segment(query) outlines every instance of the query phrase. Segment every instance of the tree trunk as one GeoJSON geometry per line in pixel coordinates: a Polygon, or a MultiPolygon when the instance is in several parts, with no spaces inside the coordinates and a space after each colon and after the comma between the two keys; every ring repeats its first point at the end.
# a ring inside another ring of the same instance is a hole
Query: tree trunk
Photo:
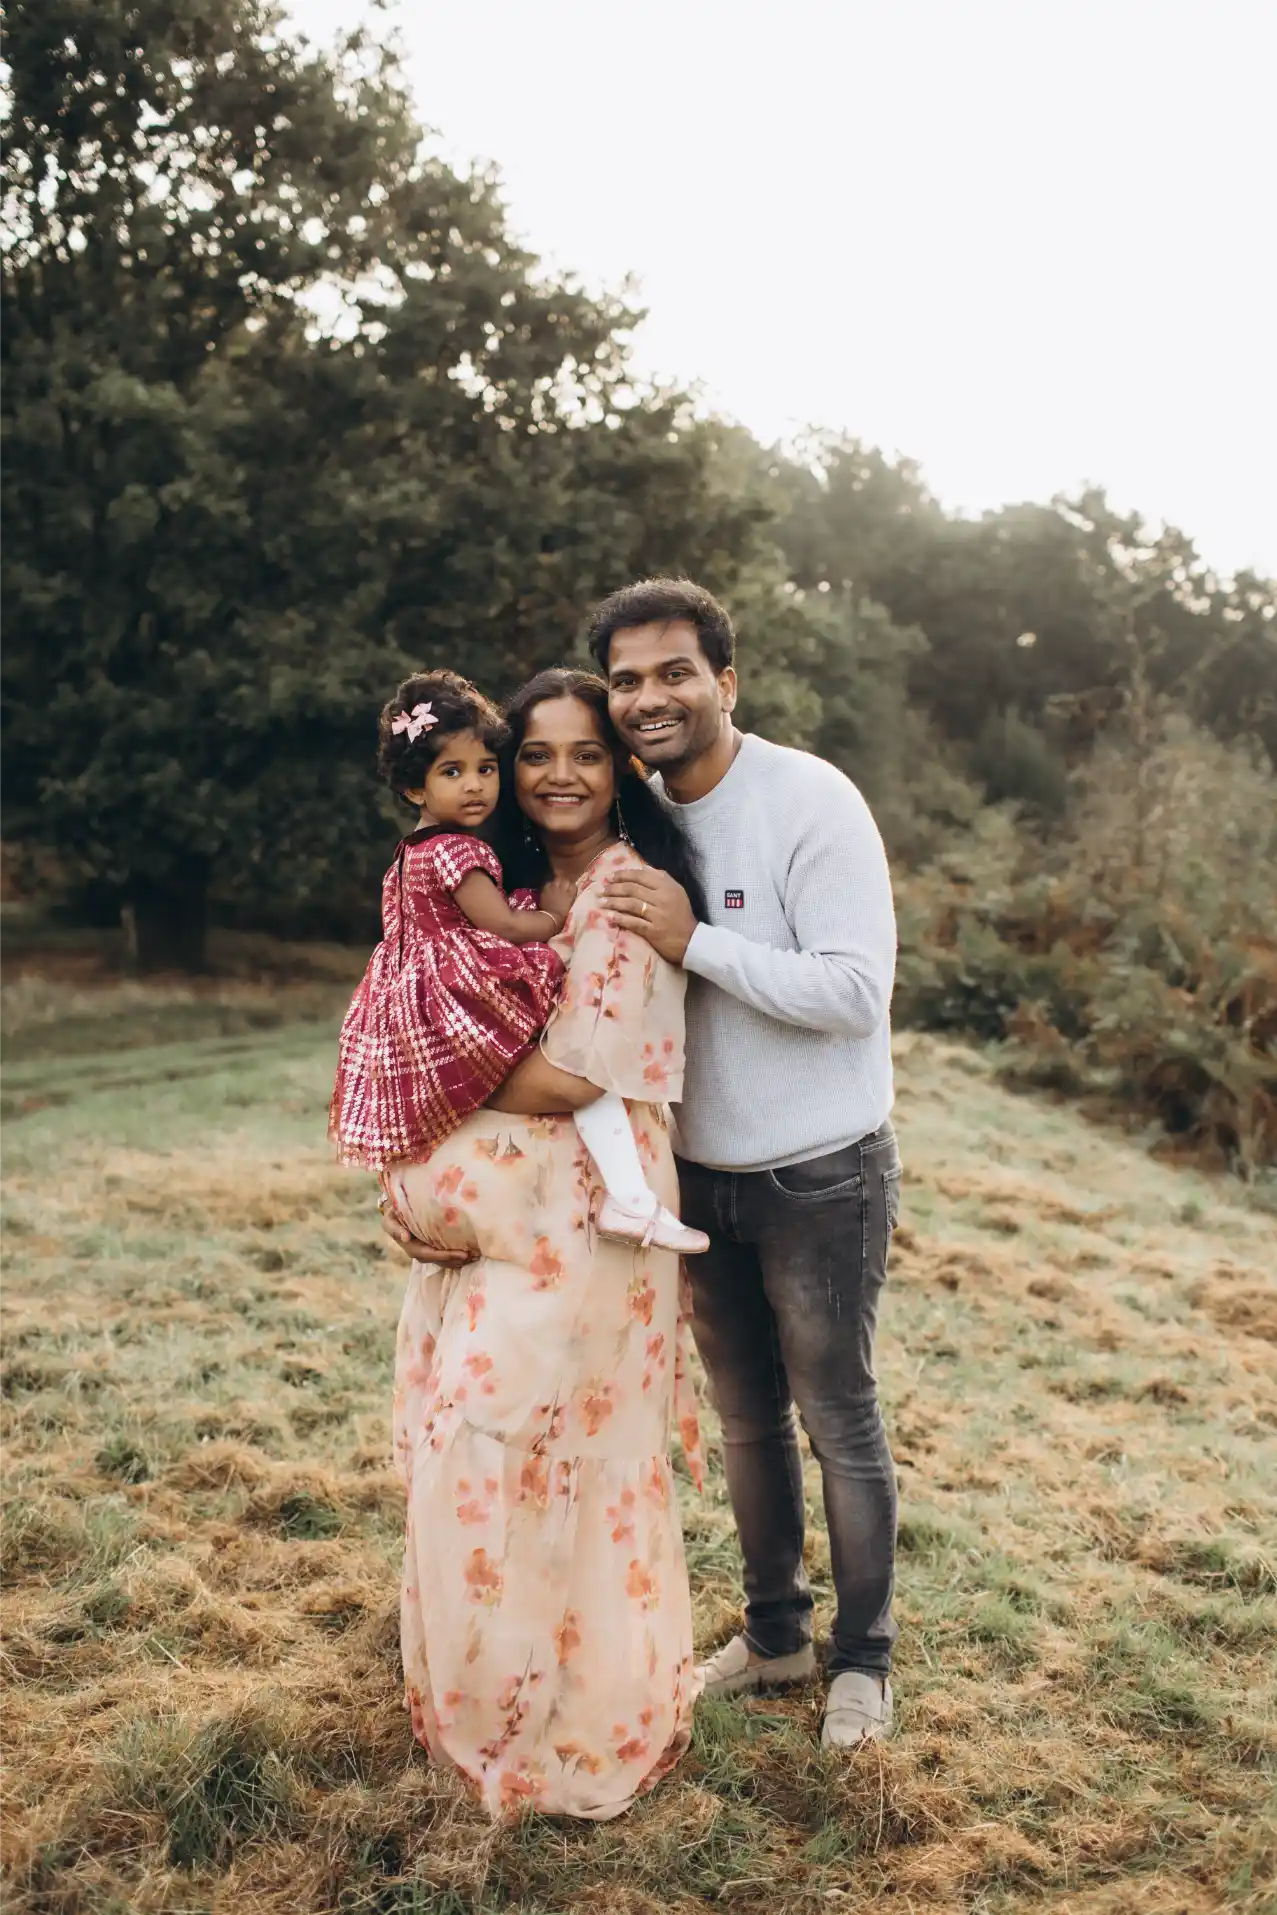
{"type": "Polygon", "coordinates": [[[140,974],[170,971],[200,972],[206,969],[207,907],[209,868],[205,860],[187,859],[164,881],[135,877],[129,889],[136,968],[140,974]]]}

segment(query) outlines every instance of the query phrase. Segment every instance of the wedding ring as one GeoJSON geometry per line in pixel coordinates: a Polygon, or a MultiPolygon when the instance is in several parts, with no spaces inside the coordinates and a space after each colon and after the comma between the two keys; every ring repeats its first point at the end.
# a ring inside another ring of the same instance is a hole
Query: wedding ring
{"type": "Polygon", "coordinates": [[[388,1207],[389,1203],[389,1193],[383,1192],[379,1197],[377,1201],[377,1208],[380,1213],[384,1213],[388,1207]]]}
{"type": "Polygon", "coordinates": [[[642,905],[642,916],[646,919],[649,914],[649,906],[647,901],[644,901],[642,905]]]}

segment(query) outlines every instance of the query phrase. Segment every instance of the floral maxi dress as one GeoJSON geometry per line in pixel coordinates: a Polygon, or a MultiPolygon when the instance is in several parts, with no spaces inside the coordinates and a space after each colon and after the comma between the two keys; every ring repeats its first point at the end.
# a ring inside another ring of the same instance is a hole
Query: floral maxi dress
{"type": "MultiPolygon", "coordinates": [[[[413,1264],[397,1337],[395,1453],[408,1493],[401,1619],[405,1698],[418,1739],[469,1777],[493,1816],[531,1804],[546,1812],[602,1819],[621,1813],[675,1763],[689,1741],[692,1698],[691,1605],[668,1446],[676,1421],[688,1464],[700,1480],[695,1411],[686,1369],[676,1256],[598,1240],[590,1220],[596,1175],[569,1116],[516,1117],[481,1109],[449,1135],[427,1163],[388,1171],[386,1184],[403,1219],[432,1242],[478,1248],[480,1260],[458,1271],[413,1264]]],[[[640,941],[607,925],[598,886],[637,857],[616,845],[590,867],[556,949],[567,965],[563,994],[542,1041],[550,1062],[626,1098],[644,1169],[663,1203],[677,1205],[677,1185],[664,1105],[682,1092],[684,978],[640,941]]]]}

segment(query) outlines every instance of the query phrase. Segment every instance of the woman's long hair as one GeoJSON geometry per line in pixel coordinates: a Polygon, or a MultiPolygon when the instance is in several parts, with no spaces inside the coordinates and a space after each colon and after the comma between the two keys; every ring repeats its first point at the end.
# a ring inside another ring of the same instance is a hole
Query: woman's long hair
{"type": "Polygon", "coordinates": [[[647,863],[670,874],[686,891],[698,920],[707,918],[703,888],[690,844],[671,809],[654,795],[630,758],[610,719],[606,684],[597,674],[576,668],[558,667],[539,672],[510,699],[503,713],[510,733],[502,754],[501,796],[492,837],[502,866],[507,890],[539,889],[551,875],[548,858],[538,835],[517,805],[514,789],[514,764],[534,708],[550,700],[573,697],[587,707],[596,718],[601,739],[613,754],[617,781],[618,836],[622,826],[633,847],[647,863]]]}

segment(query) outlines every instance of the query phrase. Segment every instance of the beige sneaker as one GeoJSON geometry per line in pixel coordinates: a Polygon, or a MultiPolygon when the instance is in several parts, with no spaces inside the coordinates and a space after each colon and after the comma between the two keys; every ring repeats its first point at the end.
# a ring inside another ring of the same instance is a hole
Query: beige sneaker
{"type": "Polygon", "coordinates": [[[837,1676],[830,1687],[820,1741],[824,1747],[856,1748],[869,1741],[885,1739],[891,1735],[893,1727],[893,1696],[890,1682],[885,1678],[858,1671],[847,1671],[837,1676]]]}
{"type": "Polygon", "coordinates": [[[695,1670],[696,1694],[723,1699],[738,1694],[781,1688],[807,1680],[816,1672],[815,1648],[809,1643],[790,1655],[770,1658],[759,1657],[752,1651],[743,1635],[738,1635],[695,1670]]]}
{"type": "Polygon", "coordinates": [[[596,1227],[601,1238],[647,1248],[653,1246],[686,1256],[705,1252],[709,1247],[709,1236],[682,1224],[666,1207],[657,1204],[651,1214],[646,1217],[625,1208],[610,1196],[605,1196],[597,1212],[596,1227]]]}

